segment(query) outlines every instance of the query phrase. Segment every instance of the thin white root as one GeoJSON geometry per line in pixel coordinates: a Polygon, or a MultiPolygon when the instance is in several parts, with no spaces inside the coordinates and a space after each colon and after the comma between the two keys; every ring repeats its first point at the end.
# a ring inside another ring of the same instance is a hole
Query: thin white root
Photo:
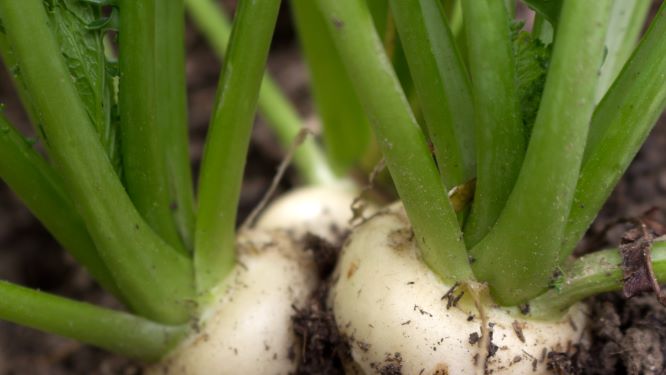
{"type": "Polygon", "coordinates": [[[275,192],[286,171],[290,164],[296,151],[303,143],[306,139],[308,135],[312,135],[312,131],[307,128],[303,128],[299,132],[294,140],[290,149],[278,167],[276,174],[273,178],[268,190],[264,195],[261,200],[248,216],[244,223],[243,223],[240,230],[245,230],[254,227],[256,219],[264,209],[275,192]]]}
{"type": "Polygon", "coordinates": [[[477,374],[481,375],[485,373],[486,361],[490,356],[490,348],[492,344],[488,326],[489,320],[486,307],[483,300],[485,296],[487,300],[488,287],[484,284],[470,282],[463,285],[463,288],[469,293],[478,314],[479,324],[479,328],[481,336],[478,343],[482,356],[485,360],[482,362],[478,360],[475,364],[477,374]]]}

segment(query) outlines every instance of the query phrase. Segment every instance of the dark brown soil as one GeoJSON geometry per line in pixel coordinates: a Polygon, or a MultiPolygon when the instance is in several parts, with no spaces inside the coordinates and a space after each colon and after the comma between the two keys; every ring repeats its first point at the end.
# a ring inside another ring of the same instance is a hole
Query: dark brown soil
{"type": "MultiPolygon", "coordinates": [[[[653,296],[638,296],[626,302],[617,292],[596,297],[590,301],[591,319],[594,323],[584,349],[574,358],[551,355],[554,370],[587,374],[662,374],[666,355],[666,308],[656,303],[653,296]]],[[[0,183],[0,278],[43,290],[110,307],[119,307],[119,303],[102,291],[61,249],[4,185],[0,183]]],[[[134,362],[75,342],[0,321],[0,375],[20,374],[137,374],[141,372],[140,366],[134,362]]],[[[620,225],[609,229],[608,225],[622,218],[636,217],[652,207],[666,208],[666,119],[663,118],[606,205],[581,246],[581,252],[606,245],[617,245],[626,228],[620,225]]],[[[202,38],[191,29],[187,34],[188,56],[187,67],[190,111],[192,158],[196,171],[215,91],[220,65],[202,38]]],[[[345,350],[335,332],[331,331],[331,317],[323,307],[323,298],[321,292],[310,307],[294,316],[305,330],[300,334],[321,333],[316,337],[309,337],[305,343],[321,353],[320,357],[305,358],[310,362],[299,373],[341,374],[341,364],[334,359],[345,350]]],[[[241,220],[254,207],[266,190],[282,155],[264,124],[258,121],[252,140],[240,206],[241,220]]],[[[298,57],[286,13],[282,13],[269,68],[305,115],[312,112],[305,70],[298,57]]],[[[8,116],[23,129],[28,130],[27,122],[20,110],[4,70],[0,75],[0,102],[5,103],[8,116]]],[[[290,173],[280,189],[287,189],[296,181],[290,173]]],[[[393,358],[393,366],[382,371],[399,371],[400,358],[393,358]]]]}
{"type": "Polygon", "coordinates": [[[303,309],[296,309],[293,317],[294,331],[301,342],[301,352],[297,354],[300,358],[296,374],[301,375],[311,374],[340,375],[344,374],[342,363],[342,358],[349,355],[348,340],[339,334],[332,312],[326,307],[326,299],[329,289],[327,284],[323,284],[315,293],[303,309]]]}
{"type": "Polygon", "coordinates": [[[666,308],[655,300],[654,296],[648,295],[633,298],[627,301],[618,294],[609,294],[595,298],[589,303],[593,317],[591,326],[592,340],[583,344],[588,347],[581,351],[575,359],[575,373],[590,374],[664,374],[664,368],[666,352],[666,308]]]}

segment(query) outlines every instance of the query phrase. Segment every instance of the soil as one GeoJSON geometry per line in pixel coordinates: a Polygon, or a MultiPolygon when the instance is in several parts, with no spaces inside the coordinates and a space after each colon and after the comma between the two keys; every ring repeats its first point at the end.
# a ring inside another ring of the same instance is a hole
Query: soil
{"type": "Polygon", "coordinates": [[[294,331],[302,342],[301,347],[300,359],[296,374],[301,375],[313,374],[340,375],[344,374],[342,358],[350,356],[348,340],[339,334],[333,315],[325,304],[329,288],[329,284],[323,284],[314,294],[306,306],[302,309],[297,309],[293,317],[294,331]]]}
{"type": "MultiPolygon", "coordinates": [[[[664,372],[666,356],[666,307],[657,303],[653,295],[643,295],[626,300],[618,293],[608,293],[589,300],[592,325],[589,337],[575,356],[549,355],[554,373],[613,374],[660,374],[664,372]]],[[[58,245],[4,185],[0,183],[0,278],[38,289],[105,306],[120,308],[120,304],[98,287],[58,245]]],[[[0,375],[21,374],[141,374],[141,366],[135,362],[65,339],[0,321],[0,375]]],[[[616,246],[628,228],[622,224],[612,225],[624,218],[635,218],[654,206],[666,212],[666,161],[663,153],[666,148],[666,116],[659,123],[586,236],[579,249],[579,253],[609,245],[616,246]]],[[[191,131],[191,154],[195,173],[198,166],[219,72],[220,65],[201,36],[189,27],[186,41],[188,50],[187,72],[191,131]]],[[[321,354],[307,358],[299,373],[342,374],[339,355],[346,352],[343,342],[331,328],[332,319],[323,306],[323,295],[321,291],[305,311],[297,312],[294,318],[303,329],[301,335],[319,331],[319,336],[311,336],[306,344],[321,354]]],[[[284,9],[280,16],[269,68],[280,84],[306,117],[312,113],[307,74],[298,54],[289,25],[288,12],[284,9]]],[[[253,133],[240,204],[240,221],[248,214],[267,189],[283,154],[263,122],[259,119],[253,133]]],[[[0,101],[6,104],[6,113],[20,128],[30,134],[27,119],[21,110],[4,69],[0,75],[0,101]]],[[[277,193],[288,189],[298,182],[293,172],[288,174],[277,193]]],[[[399,352],[389,369],[380,369],[386,373],[399,373],[399,352]]],[[[325,273],[331,268],[329,258],[321,271],[325,273]]]]}

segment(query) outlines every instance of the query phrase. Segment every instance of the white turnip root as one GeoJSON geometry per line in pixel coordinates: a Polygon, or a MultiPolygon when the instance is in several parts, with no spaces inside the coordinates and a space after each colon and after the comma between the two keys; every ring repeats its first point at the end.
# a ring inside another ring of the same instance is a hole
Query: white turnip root
{"type": "Polygon", "coordinates": [[[291,327],[292,305],[299,306],[303,304],[317,283],[316,269],[310,256],[282,231],[269,231],[253,230],[245,233],[238,241],[238,264],[224,282],[211,293],[211,301],[208,307],[201,315],[193,335],[184,342],[162,362],[152,368],[149,374],[181,374],[185,375],[222,374],[287,374],[295,368],[294,353],[298,353],[291,327]]]}
{"type": "Polygon", "coordinates": [[[575,305],[563,316],[551,321],[528,320],[516,309],[503,309],[492,304],[489,297],[473,298],[463,284],[455,288],[442,282],[419,258],[418,250],[411,227],[402,206],[397,204],[358,227],[352,234],[343,250],[329,298],[340,333],[349,340],[354,364],[350,366],[368,374],[390,369],[399,369],[405,374],[541,374],[546,373],[546,353],[553,351],[565,351],[581,339],[586,321],[583,305],[575,305]],[[461,292],[466,290],[465,296],[460,297],[461,292]]]}
{"type": "Polygon", "coordinates": [[[351,206],[358,193],[351,183],[341,182],[337,184],[322,186],[312,186],[300,188],[286,194],[275,200],[270,206],[266,208],[257,222],[256,228],[273,229],[283,229],[289,231],[298,236],[302,236],[308,232],[334,243],[336,243],[340,234],[349,229],[352,216],[351,206]]]}
{"type": "Polygon", "coordinates": [[[332,187],[309,187],[298,189],[278,199],[266,209],[254,228],[242,231],[238,235],[238,263],[225,281],[210,293],[207,306],[197,321],[194,333],[160,363],[150,368],[148,374],[169,374],[192,375],[217,374],[287,374],[294,371],[300,354],[300,348],[294,335],[291,318],[296,308],[302,307],[318,283],[317,269],[310,253],[305,251],[303,237],[308,231],[331,242],[342,232],[347,231],[352,214],[350,207],[354,198],[353,190],[345,187],[336,186],[332,187]]]}

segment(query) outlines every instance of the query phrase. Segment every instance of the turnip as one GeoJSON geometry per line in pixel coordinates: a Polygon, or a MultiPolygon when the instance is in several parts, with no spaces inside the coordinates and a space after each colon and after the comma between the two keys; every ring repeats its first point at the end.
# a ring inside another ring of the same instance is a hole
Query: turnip
{"type": "Polygon", "coordinates": [[[542,357],[544,349],[565,351],[582,337],[587,318],[585,308],[580,304],[575,305],[562,315],[545,320],[526,319],[516,310],[493,305],[491,299],[481,290],[477,291],[479,301],[475,301],[466,285],[446,284],[419,259],[418,248],[403,207],[394,205],[355,230],[346,247],[339,264],[335,285],[331,292],[331,303],[342,334],[352,339],[351,354],[366,373],[392,364],[400,364],[404,373],[433,373],[470,374],[484,371],[509,374],[539,372],[545,372],[546,364],[542,357]],[[492,335],[491,341],[481,340],[492,335]]]}
{"type": "MultiPolygon", "coordinates": [[[[615,248],[572,261],[568,257],[666,105],[666,5],[662,5],[650,29],[635,48],[635,29],[618,26],[635,23],[645,17],[645,4],[616,1],[526,1],[537,10],[537,26],[532,34],[520,31],[506,2],[488,0],[460,1],[461,13],[446,13],[440,1],[390,1],[389,19],[394,22],[419,105],[413,106],[404,77],[391,66],[391,41],[380,37],[391,34],[391,24],[374,32],[387,11],[352,0],[316,2],[371,122],[404,207],[394,206],[355,229],[344,248],[328,299],[339,331],[347,338],[352,357],[346,368],[362,372],[447,373],[547,373],[545,353],[574,351],[585,329],[586,315],[578,301],[599,292],[623,288],[623,277],[650,286],[663,279],[662,244],[654,246],[650,273],[630,269],[615,248]],[[457,215],[445,192],[474,183],[475,197],[457,215]],[[463,18],[464,38],[451,32],[447,16],[463,18]],[[604,45],[612,40],[616,49],[633,51],[625,62],[621,53],[604,54],[604,45]],[[611,86],[598,80],[600,66],[605,75],[617,76],[611,86]],[[601,92],[603,97],[598,105],[594,95],[601,92]],[[610,18],[612,7],[619,12],[610,18]]],[[[641,252],[648,253],[655,234],[644,226],[641,252]]],[[[624,289],[629,294],[637,292],[635,285],[624,289]]]]}
{"type": "Polygon", "coordinates": [[[306,235],[314,235],[333,244],[337,244],[349,229],[353,217],[351,208],[358,193],[350,183],[341,182],[333,185],[302,187],[290,192],[277,199],[262,212],[255,225],[240,232],[237,243],[238,263],[224,281],[211,290],[205,300],[206,310],[201,313],[196,331],[155,366],[151,367],[149,373],[206,374],[228,369],[241,373],[287,374],[293,371],[298,363],[300,347],[294,335],[291,320],[296,308],[302,308],[319,283],[318,269],[305,243],[306,235]]]}
{"type": "Polygon", "coordinates": [[[238,248],[239,263],[223,283],[211,290],[206,310],[200,314],[201,325],[192,336],[183,342],[161,362],[149,370],[150,374],[208,374],[224,371],[243,373],[287,374],[294,370],[299,349],[290,324],[294,306],[302,306],[318,283],[318,278],[313,260],[296,240],[283,231],[251,230],[239,239],[238,248]]]}
{"type": "Polygon", "coordinates": [[[291,316],[319,285],[319,273],[302,237],[309,232],[335,243],[350,228],[351,206],[359,188],[339,181],[352,165],[371,165],[370,124],[401,201],[354,227],[332,277],[328,304],[351,355],[343,365],[348,372],[457,373],[546,373],[545,353],[572,351],[586,330],[585,297],[625,287],[628,294],[655,288],[657,280],[666,280],[666,247],[645,224],[634,241],[644,261],[632,269],[625,250],[607,249],[575,260],[569,256],[666,105],[666,4],[638,44],[636,36],[645,16],[645,1],[524,1],[538,13],[531,33],[514,21],[515,2],[494,0],[444,1],[292,0],[293,14],[313,82],[314,97],[323,126],[325,153],[311,138],[294,150],[294,164],[306,186],[283,195],[237,233],[236,211],[255,108],[269,121],[282,145],[288,148],[301,128],[301,120],[263,73],[280,0],[240,1],[232,28],[205,0],[0,0],[0,51],[48,154],[48,161],[34,150],[4,118],[0,116],[0,174],[52,233],[129,312],[119,312],[0,282],[0,318],[62,335],[148,362],[150,373],[288,373],[296,370],[302,352],[292,330],[291,316]],[[207,138],[196,197],[187,155],[183,38],[185,4],[219,54],[226,54],[207,138]],[[118,29],[118,60],[109,45],[107,29],[118,29]]]}
{"type": "MultiPolygon", "coordinates": [[[[41,136],[53,165],[36,152],[3,116],[0,120],[0,174],[55,236],[106,289],[127,305],[130,313],[101,308],[6,283],[0,283],[0,318],[62,335],[155,364],[148,369],[154,373],[289,373],[296,368],[299,353],[291,325],[291,316],[320,282],[312,255],[308,252],[303,237],[311,232],[332,241],[346,231],[352,216],[351,204],[358,192],[354,185],[338,177],[351,161],[333,171],[332,164],[343,162],[332,155],[329,161],[312,138],[297,147],[294,164],[306,185],[268,206],[258,221],[236,233],[236,211],[251,128],[257,103],[287,148],[301,129],[301,120],[263,71],[280,2],[240,2],[231,35],[221,35],[226,56],[202,164],[197,197],[195,201],[187,147],[184,69],[184,1],[132,1],[29,0],[24,2],[0,1],[0,52],[11,69],[26,108],[41,136]],[[105,32],[117,27],[119,55],[117,61],[105,32]],[[104,18],[101,6],[110,6],[109,16],[104,18]]],[[[214,9],[208,16],[225,21],[210,3],[190,1],[193,12],[214,9]]]]}

